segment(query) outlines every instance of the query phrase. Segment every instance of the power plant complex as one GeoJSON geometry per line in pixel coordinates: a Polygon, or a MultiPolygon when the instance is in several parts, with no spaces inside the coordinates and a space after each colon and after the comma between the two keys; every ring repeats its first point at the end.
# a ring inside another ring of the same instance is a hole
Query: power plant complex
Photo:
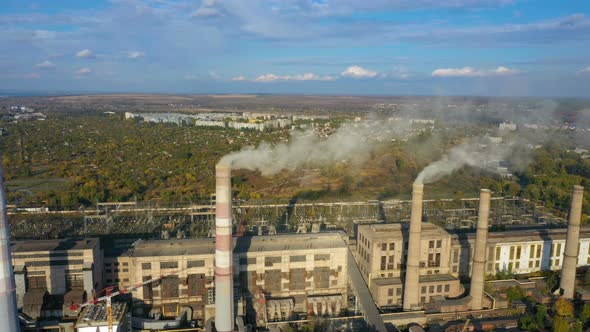
{"type": "Polygon", "coordinates": [[[532,274],[542,271],[561,271],[559,287],[553,296],[584,298],[588,292],[576,286],[576,270],[590,265],[590,227],[581,227],[583,188],[577,185],[573,189],[567,228],[525,227],[503,230],[490,230],[491,192],[483,188],[480,193],[475,231],[449,231],[429,221],[423,206],[425,186],[419,183],[413,185],[410,222],[365,221],[357,223],[354,232],[334,230],[299,234],[289,233],[262,235],[236,234],[239,226],[232,217],[231,165],[222,163],[216,166],[215,237],[187,239],[119,239],[106,243],[98,238],[8,241],[5,201],[1,196],[2,226],[0,237],[2,265],[0,283],[1,331],[37,331],[41,330],[80,331],[174,330],[247,331],[255,329],[284,330],[287,325],[308,321],[314,317],[326,317],[336,330],[350,328],[348,321],[363,321],[362,330],[386,331],[389,327],[414,322],[424,325],[470,315],[491,316],[508,308],[510,304],[502,294],[502,285],[512,284],[526,289],[541,302],[549,299],[529,285],[543,279],[487,281],[487,277],[505,271],[515,274],[532,274]]]}

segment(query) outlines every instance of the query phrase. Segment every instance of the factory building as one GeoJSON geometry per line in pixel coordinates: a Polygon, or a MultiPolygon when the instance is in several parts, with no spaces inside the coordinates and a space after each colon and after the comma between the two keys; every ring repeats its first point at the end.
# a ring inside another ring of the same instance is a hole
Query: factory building
{"type": "Polygon", "coordinates": [[[102,256],[98,239],[89,238],[80,240],[57,240],[19,241],[12,244],[12,260],[14,268],[17,299],[17,307],[31,318],[50,317],[76,316],[78,312],[70,312],[69,308],[71,304],[84,302],[88,298],[92,297],[95,292],[103,285],[102,256]]]}
{"type": "MultiPolygon", "coordinates": [[[[402,304],[403,285],[402,278],[404,274],[407,258],[407,249],[409,234],[409,225],[396,223],[394,224],[382,224],[360,225],[358,229],[357,249],[356,255],[359,268],[378,306],[398,306],[402,304]]],[[[451,250],[451,235],[441,228],[430,223],[422,223],[422,229],[420,233],[420,247],[425,249],[419,252],[418,262],[420,279],[418,288],[420,304],[429,303],[432,296],[458,297],[464,292],[457,275],[451,273],[451,263],[449,254],[451,250]]]]}
{"type": "MultiPolygon", "coordinates": [[[[379,306],[401,306],[403,287],[402,278],[407,245],[407,227],[403,224],[374,224],[360,226],[355,256],[359,266],[375,300],[379,306]]],[[[422,253],[420,259],[420,296],[427,304],[431,297],[440,295],[450,297],[462,295],[463,289],[459,284],[459,279],[471,277],[473,254],[476,237],[476,233],[450,234],[437,226],[423,221],[421,239],[422,253]]],[[[546,270],[560,270],[563,265],[567,228],[510,231],[506,232],[490,232],[487,237],[485,275],[492,275],[503,270],[511,271],[516,274],[523,274],[546,270]]],[[[590,265],[590,227],[582,227],[580,231],[579,248],[577,256],[577,267],[590,265]]]]}

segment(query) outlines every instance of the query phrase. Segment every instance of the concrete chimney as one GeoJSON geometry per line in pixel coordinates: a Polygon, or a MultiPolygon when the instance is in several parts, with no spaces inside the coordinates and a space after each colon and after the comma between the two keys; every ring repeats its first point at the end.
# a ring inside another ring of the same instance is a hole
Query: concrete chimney
{"type": "Polygon", "coordinates": [[[563,263],[561,273],[560,288],[562,292],[562,296],[568,299],[573,299],[574,293],[576,271],[578,256],[579,233],[580,231],[581,215],[584,189],[582,186],[576,185],[573,189],[566,240],[563,263]]]}
{"type": "Polygon", "coordinates": [[[220,332],[229,332],[234,330],[234,318],[233,279],[232,257],[233,253],[232,226],[232,216],[231,173],[231,165],[221,162],[216,165],[216,227],[215,274],[215,322],[216,330],[220,332]]]}
{"type": "Polygon", "coordinates": [[[15,283],[10,248],[10,238],[9,227],[6,210],[6,203],[2,169],[0,168],[0,314],[3,319],[0,319],[0,331],[20,331],[18,319],[18,311],[17,309],[15,283]]]}
{"type": "Polygon", "coordinates": [[[408,311],[419,305],[420,293],[419,281],[420,271],[420,253],[422,215],[423,201],[423,190],[424,184],[413,184],[411,219],[409,233],[408,248],[408,252],[406,260],[406,269],[404,285],[403,310],[408,311]]]}
{"type": "Polygon", "coordinates": [[[486,253],[490,204],[491,191],[483,188],[480,192],[479,210],[473,259],[472,268],[472,272],[470,292],[471,298],[471,310],[481,310],[483,306],[483,298],[485,273],[486,253]]]}

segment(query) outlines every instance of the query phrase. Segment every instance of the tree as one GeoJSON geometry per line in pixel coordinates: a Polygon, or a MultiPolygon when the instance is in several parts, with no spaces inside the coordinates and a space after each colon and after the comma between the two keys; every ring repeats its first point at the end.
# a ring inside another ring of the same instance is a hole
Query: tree
{"type": "Polygon", "coordinates": [[[570,325],[566,318],[560,316],[556,316],[553,320],[552,327],[552,331],[555,332],[569,332],[570,328],[570,325]]]}
{"type": "Polygon", "coordinates": [[[574,332],[583,332],[583,325],[581,321],[580,320],[576,320],[574,324],[573,331],[574,332]]]}
{"type": "Polygon", "coordinates": [[[543,327],[545,326],[545,322],[547,318],[547,308],[544,304],[540,304],[542,305],[537,306],[537,310],[535,318],[536,318],[537,325],[542,328],[543,327]]]}
{"type": "Polygon", "coordinates": [[[538,325],[534,317],[530,315],[525,315],[520,318],[518,324],[519,328],[524,329],[522,330],[534,331],[538,329],[538,325]]]}
{"type": "Polygon", "coordinates": [[[574,307],[571,301],[570,301],[563,297],[561,297],[556,300],[554,304],[553,309],[556,315],[562,317],[570,317],[570,318],[574,317],[574,307]]]}
{"type": "Polygon", "coordinates": [[[525,297],[525,295],[521,288],[516,286],[514,286],[507,289],[507,296],[510,301],[521,300],[525,297]]]}
{"type": "Polygon", "coordinates": [[[584,325],[588,325],[590,322],[590,304],[587,304],[587,303],[583,305],[582,310],[580,314],[580,318],[582,322],[584,325]]]}

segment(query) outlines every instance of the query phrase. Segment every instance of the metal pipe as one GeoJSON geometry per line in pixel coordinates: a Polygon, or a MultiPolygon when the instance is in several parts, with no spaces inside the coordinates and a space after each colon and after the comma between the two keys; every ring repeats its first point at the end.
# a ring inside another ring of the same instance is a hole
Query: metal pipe
{"type": "Polygon", "coordinates": [[[572,196],[566,240],[563,263],[561,273],[560,288],[562,292],[562,296],[568,299],[573,299],[578,255],[579,236],[580,230],[581,216],[584,187],[577,185],[573,189],[572,196]]]}
{"type": "Polygon", "coordinates": [[[484,284],[486,256],[486,247],[488,232],[488,228],[490,208],[490,203],[491,191],[486,189],[481,189],[480,193],[480,197],[478,218],[472,268],[472,274],[470,291],[471,299],[471,310],[481,310],[483,306],[484,284]]]}
{"type": "Polygon", "coordinates": [[[413,184],[411,216],[408,245],[408,253],[406,261],[406,271],[404,283],[404,287],[403,310],[408,311],[419,305],[420,289],[419,285],[420,269],[420,257],[421,227],[422,219],[423,197],[423,190],[424,184],[413,184]]]}
{"type": "Polygon", "coordinates": [[[16,298],[15,281],[14,277],[10,247],[9,225],[6,212],[6,202],[2,168],[0,167],[0,318],[0,331],[20,331],[16,298]]]}
{"type": "Polygon", "coordinates": [[[215,302],[216,306],[215,315],[215,326],[217,331],[222,332],[229,332],[234,330],[234,314],[232,258],[233,251],[232,232],[231,181],[231,165],[227,164],[222,161],[216,165],[216,235],[215,266],[215,302]]]}

